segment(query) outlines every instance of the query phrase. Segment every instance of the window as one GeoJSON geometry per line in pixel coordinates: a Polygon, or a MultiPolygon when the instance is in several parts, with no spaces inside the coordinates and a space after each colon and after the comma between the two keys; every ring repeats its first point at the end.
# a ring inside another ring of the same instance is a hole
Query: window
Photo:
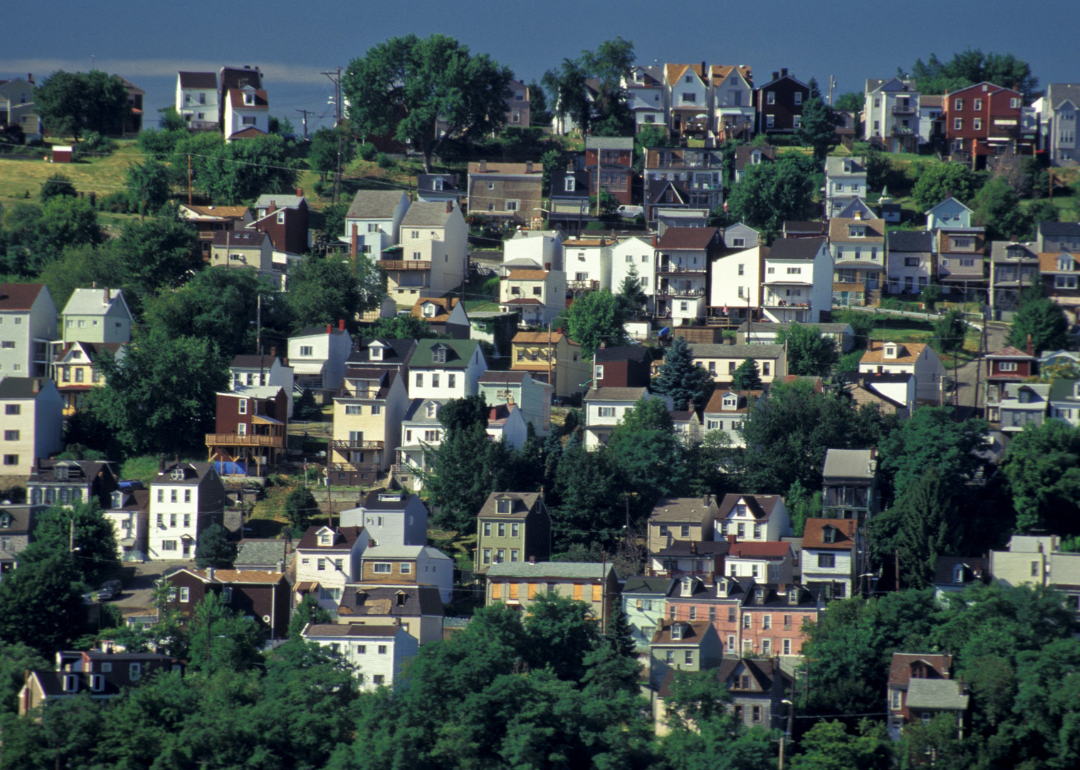
{"type": "Polygon", "coordinates": [[[734,623],[736,620],[736,608],[733,606],[728,606],[728,617],[727,619],[729,623],[734,623]]]}
{"type": "Polygon", "coordinates": [[[314,355],[313,354],[313,346],[300,346],[300,357],[310,356],[314,355]]]}
{"type": "Polygon", "coordinates": [[[694,605],[689,608],[689,620],[693,621],[697,619],[697,609],[694,605]]]}
{"type": "Polygon", "coordinates": [[[4,430],[4,441],[18,441],[20,436],[20,430],[4,430]]]}
{"type": "Polygon", "coordinates": [[[179,597],[180,602],[185,603],[190,602],[190,589],[187,587],[181,587],[179,593],[179,597]]]}
{"type": "Polygon", "coordinates": [[[1019,109],[1021,106],[1021,98],[1010,98],[1010,108],[1015,109],[1019,109]]]}
{"type": "Polygon", "coordinates": [[[392,564],[387,562],[388,563],[383,563],[374,563],[373,570],[374,574],[392,574],[392,564]]]}
{"type": "Polygon", "coordinates": [[[1039,561],[1032,561],[1030,564],[1031,569],[1030,570],[1030,575],[1033,577],[1039,577],[1039,561]]]}
{"type": "Polygon", "coordinates": [[[598,407],[598,416],[603,418],[604,417],[615,418],[615,407],[598,407]]]}
{"type": "Polygon", "coordinates": [[[1055,288],[1060,289],[1074,290],[1077,289],[1077,276],[1064,276],[1060,275],[1055,277],[1055,288]]]}
{"type": "Polygon", "coordinates": [[[793,128],[797,129],[801,128],[801,116],[794,116],[793,121],[793,128]]]}
{"type": "Polygon", "coordinates": [[[762,626],[763,630],[769,630],[772,628],[771,623],[771,615],[763,615],[763,621],[762,626]]]}
{"type": "Polygon", "coordinates": [[[320,571],[325,571],[326,567],[327,560],[324,558],[319,558],[317,561],[317,569],[320,571]]]}
{"type": "Polygon", "coordinates": [[[694,659],[693,660],[694,652],[689,650],[684,652],[684,661],[685,665],[689,666],[693,665],[694,659]]]}
{"type": "MultiPolygon", "coordinates": [[[[766,115],[766,128],[773,128],[775,123],[775,119],[773,115],[766,115]]],[[[772,94],[769,95],[772,96],[772,94]]]]}
{"type": "Polygon", "coordinates": [[[511,523],[511,537],[519,537],[519,527],[520,527],[519,523],[511,523]]]}
{"type": "Polygon", "coordinates": [[[957,112],[963,110],[963,106],[964,104],[963,99],[959,98],[954,100],[954,108],[957,112]]]}
{"type": "Polygon", "coordinates": [[[359,405],[346,405],[345,412],[346,415],[362,415],[362,407],[359,405]]]}
{"type": "Polygon", "coordinates": [[[140,679],[141,675],[141,663],[135,662],[129,664],[129,678],[134,681],[140,679]]]}
{"type": "Polygon", "coordinates": [[[748,613],[743,616],[743,621],[742,625],[744,629],[751,629],[751,617],[748,613]]]}
{"type": "Polygon", "coordinates": [[[752,722],[756,723],[760,723],[762,720],[762,706],[752,706],[752,722]]]}
{"type": "Polygon", "coordinates": [[[670,620],[674,621],[676,618],[676,608],[674,605],[669,608],[669,612],[670,620]]]}
{"type": "Polygon", "coordinates": [[[738,267],[738,275],[743,277],[744,273],[744,264],[739,264],[738,267]]]}
{"type": "Polygon", "coordinates": [[[835,568],[835,554],[819,554],[817,558],[817,564],[818,568],[835,568]]]}
{"type": "Polygon", "coordinates": [[[1017,362],[999,362],[998,367],[999,372],[1013,372],[1017,371],[1017,362]]]}
{"type": "Polygon", "coordinates": [[[954,118],[954,130],[959,131],[963,129],[963,122],[962,118],[954,118]]]}
{"type": "Polygon", "coordinates": [[[505,211],[517,211],[519,207],[519,201],[515,200],[507,200],[505,203],[505,211]]]}
{"type": "Polygon", "coordinates": [[[791,639],[782,639],[782,655],[792,655],[791,639]]]}
{"type": "Polygon", "coordinates": [[[982,103],[983,105],[982,99],[973,99],[973,111],[982,111],[982,103]]]}
{"type": "Polygon", "coordinates": [[[423,386],[423,373],[416,373],[415,380],[415,387],[419,388],[423,386]]]}
{"type": "Polygon", "coordinates": [[[383,686],[385,679],[385,675],[377,674],[373,676],[373,681],[374,685],[379,686],[383,686]]]}
{"type": "Polygon", "coordinates": [[[190,527],[190,521],[191,517],[190,514],[184,514],[184,518],[183,520],[185,529],[186,528],[190,527]]]}
{"type": "Polygon", "coordinates": [[[973,121],[973,130],[978,131],[982,129],[982,120],[979,118],[975,118],[973,121]]]}
{"type": "Polygon", "coordinates": [[[8,404],[10,405],[5,405],[5,415],[21,415],[21,405],[14,404],[16,405],[8,404]]]}
{"type": "Polygon", "coordinates": [[[505,537],[505,523],[500,523],[497,525],[498,533],[498,537],[505,537]]]}
{"type": "Polygon", "coordinates": [[[491,564],[491,549],[483,549],[483,564],[491,564]]]}
{"type": "Polygon", "coordinates": [[[775,104],[775,92],[767,92],[766,97],[766,101],[769,106],[775,104]]]}

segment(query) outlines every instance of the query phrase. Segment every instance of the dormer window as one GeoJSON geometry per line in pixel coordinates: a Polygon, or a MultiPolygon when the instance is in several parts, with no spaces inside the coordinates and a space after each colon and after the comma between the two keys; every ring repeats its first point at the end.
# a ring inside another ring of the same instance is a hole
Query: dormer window
{"type": "Polygon", "coordinates": [[[728,583],[726,579],[722,578],[717,580],[717,597],[726,597],[728,594],[728,583]]]}
{"type": "Polygon", "coordinates": [[[953,577],[954,583],[960,584],[964,582],[964,569],[963,565],[956,565],[954,568],[954,572],[953,577]]]}
{"type": "Polygon", "coordinates": [[[671,628],[671,637],[673,641],[678,641],[683,639],[684,633],[684,629],[683,624],[679,623],[674,623],[671,628]]]}
{"type": "Polygon", "coordinates": [[[12,524],[13,519],[11,515],[5,512],[6,513],[0,514],[0,528],[10,528],[12,524]]]}
{"type": "Polygon", "coordinates": [[[885,359],[896,359],[898,356],[898,348],[896,344],[889,343],[884,345],[883,350],[883,354],[885,359]]]}
{"type": "Polygon", "coordinates": [[[64,481],[68,480],[69,474],[67,465],[58,465],[54,467],[54,478],[59,481],[64,481]]]}
{"type": "Polygon", "coordinates": [[[574,177],[567,177],[565,180],[565,192],[575,192],[575,187],[576,181],[574,177]]]}
{"type": "Polygon", "coordinates": [[[318,542],[319,546],[329,546],[333,544],[333,533],[326,531],[319,533],[318,542]]]}
{"type": "Polygon", "coordinates": [[[788,594],[788,605],[797,605],[799,601],[798,590],[796,589],[791,589],[788,594]]]}
{"type": "Polygon", "coordinates": [[[508,514],[512,512],[512,499],[507,498],[497,499],[497,512],[501,514],[508,514]]]}
{"type": "Polygon", "coordinates": [[[681,596],[688,597],[692,595],[693,584],[692,580],[688,578],[684,578],[681,582],[681,596]]]}
{"type": "Polygon", "coordinates": [[[171,472],[169,477],[173,480],[180,481],[184,480],[185,476],[184,469],[181,467],[175,467],[171,472]]]}
{"type": "Polygon", "coordinates": [[[369,350],[369,356],[371,360],[383,360],[383,347],[373,346],[369,350]]]}
{"type": "Polygon", "coordinates": [[[757,588],[755,591],[755,603],[760,605],[764,603],[765,593],[764,588],[757,588]]]}
{"type": "Polygon", "coordinates": [[[244,106],[253,106],[255,103],[255,94],[250,91],[244,91],[244,106]]]}
{"type": "Polygon", "coordinates": [[[111,498],[111,508],[116,509],[121,508],[123,504],[122,496],[122,492],[118,491],[113,491],[111,498]]]}
{"type": "Polygon", "coordinates": [[[832,544],[836,542],[836,529],[830,526],[825,526],[822,531],[822,537],[823,543],[832,544]]]}
{"type": "Polygon", "coordinates": [[[1018,399],[1020,403],[1025,404],[1031,403],[1031,391],[1025,388],[1020,390],[1018,394],[1018,399]]]}
{"type": "Polygon", "coordinates": [[[1058,258],[1057,265],[1057,269],[1060,271],[1070,271],[1074,270],[1074,263],[1071,257],[1067,256],[1062,256],[1058,258]]]}
{"type": "Polygon", "coordinates": [[[432,303],[427,303],[422,306],[422,315],[426,318],[433,318],[436,314],[436,306],[432,303]]]}
{"type": "Polygon", "coordinates": [[[437,405],[433,403],[429,403],[426,408],[426,416],[429,418],[435,418],[437,415],[437,405]]]}
{"type": "Polygon", "coordinates": [[[441,178],[435,178],[433,181],[433,191],[443,191],[444,187],[444,180],[441,178]]]}
{"type": "Polygon", "coordinates": [[[865,237],[867,229],[865,226],[859,225],[860,226],[853,225],[849,225],[849,237],[865,237]]]}
{"type": "Polygon", "coordinates": [[[432,351],[432,359],[434,363],[446,363],[447,359],[447,347],[441,345],[433,348],[432,351]]]}

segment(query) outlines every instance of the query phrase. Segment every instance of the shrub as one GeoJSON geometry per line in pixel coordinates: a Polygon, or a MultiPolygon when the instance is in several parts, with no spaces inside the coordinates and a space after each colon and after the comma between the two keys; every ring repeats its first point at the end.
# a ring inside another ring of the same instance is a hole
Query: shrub
{"type": "Polygon", "coordinates": [[[74,184],[69,178],[61,174],[57,173],[50,177],[42,186],[39,193],[40,200],[44,203],[53,198],[61,196],[73,197],[77,197],[77,192],[74,184]]]}
{"type": "Polygon", "coordinates": [[[358,155],[365,161],[373,161],[377,155],[377,151],[374,145],[370,143],[363,143],[358,148],[358,155]]]}
{"type": "Polygon", "coordinates": [[[393,168],[397,163],[385,153],[378,153],[376,160],[378,166],[383,169],[388,169],[393,168]]]}

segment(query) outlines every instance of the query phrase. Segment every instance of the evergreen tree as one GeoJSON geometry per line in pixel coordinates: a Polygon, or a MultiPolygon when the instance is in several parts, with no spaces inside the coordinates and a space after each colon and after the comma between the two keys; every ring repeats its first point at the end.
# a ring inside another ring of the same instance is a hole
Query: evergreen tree
{"type": "Polygon", "coordinates": [[[262,629],[248,618],[232,610],[225,605],[220,593],[209,591],[196,608],[189,627],[189,665],[207,676],[220,672],[241,672],[247,670],[261,661],[260,650],[264,641],[262,629]]]}
{"type": "Polygon", "coordinates": [[[803,106],[800,126],[797,132],[800,139],[803,143],[812,147],[814,151],[814,159],[819,164],[823,164],[831,148],[840,142],[835,129],[842,124],[842,118],[835,113],[832,108],[824,103],[820,97],[812,96],[803,106]]]}
{"type": "Polygon", "coordinates": [[[221,524],[212,524],[199,534],[196,551],[196,563],[199,568],[211,567],[221,569],[232,569],[236,559],[238,551],[237,544],[229,539],[228,532],[221,524]]]}
{"type": "Polygon", "coordinates": [[[315,400],[314,391],[312,388],[303,388],[300,397],[294,401],[292,419],[299,421],[309,421],[321,419],[321,410],[315,400]]]}
{"type": "Polygon", "coordinates": [[[936,349],[942,353],[952,353],[962,348],[967,327],[961,310],[953,308],[941,320],[936,323],[934,328],[935,334],[934,340],[936,349]]]}
{"type": "Polygon", "coordinates": [[[578,437],[574,435],[565,444],[555,477],[555,486],[558,505],[551,509],[553,536],[556,550],[561,550],[574,543],[604,542],[613,539],[625,523],[625,509],[621,494],[621,487],[612,468],[607,464],[605,451],[587,452],[578,437]]]}
{"type": "Polygon", "coordinates": [[[653,384],[653,390],[658,393],[672,397],[675,410],[701,409],[705,406],[712,394],[715,386],[712,378],[708,371],[694,362],[692,350],[684,338],[676,337],[664,357],[664,361],[653,384]]]}
{"type": "Polygon", "coordinates": [[[757,390],[761,389],[763,384],[761,379],[756,361],[751,358],[746,358],[736,369],[732,376],[730,390],[740,391],[757,390]]]}
{"type": "Polygon", "coordinates": [[[944,486],[941,474],[931,466],[917,482],[905,491],[893,509],[884,514],[881,527],[884,532],[891,525],[896,527],[896,533],[890,544],[887,540],[879,540],[879,551],[898,551],[902,584],[921,590],[933,584],[938,558],[951,552],[956,534],[956,510],[951,490],[944,486]]]}
{"type": "Polygon", "coordinates": [[[308,624],[329,624],[334,622],[334,617],[329,611],[323,608],[314,594],[307,593],[291,613],[288,632],[290,639],[299,641],[302,632],[308,624]]]}
{"type": "Polygon", "coordinates": [[[291,525],[294,536],[300,538],[311,524],[313,519],[319,514],[319,508],[313,495],[306,487],[302,486],[293,489],[286,498],[285,507],[285,515],[291,525]]]}

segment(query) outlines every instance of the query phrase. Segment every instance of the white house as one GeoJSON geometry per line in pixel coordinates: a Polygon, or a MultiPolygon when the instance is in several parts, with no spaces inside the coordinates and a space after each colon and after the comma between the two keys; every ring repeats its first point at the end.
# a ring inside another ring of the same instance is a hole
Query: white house
{"type": "Polygon", "coordinates": [[[346,368],[346,362],[352,351],[352,339],[344,327],[344,320],[340,320],[336,328],[329,323],[326,327],[308,327],[289,338],[289,358],[297,385],[332,394],[341,388],[346,368]]]}
{"type": "Polygon", "coordinates": [[[921,119],[920,112],[920,96],[914,81],[893,77],[888,79],[868,79],[865,86],[864,103],[864,141],[878,141],[888,152],[914,151],[919,143],[921,119]]]}
{"type": "Polygon", "coordinates": [[[528,372],[514,371],[496,371],[488,370],[480,377],[477,391],[485,397],[485,402],[490,405],[512,404],[520,410],[526,423],[531,423],[537,436],[546,436],[551,430],[551,407],[554,390],[553,385],[534,379],[528,372]]]}
{"type": "Polygon", "coordinates": [[[867,171],[864,157],[836,157],[830,156],[825,160],[826,217],[834,218],[856,198],[865,198],[867,193],[867,171]]]}
{"type": "Polygon", "coordinates": [[[627,98],[627,106],[635,117],[635,134],[648,126],[667,126],[667,91],[664,84],[663,68],[659,66],[650,66],[636,65],[631,68],[629,78],[623,77],[623,86],[626,90],[627,98]]]}
{"type": "Polygon", "coordinates": [[[568,289],[576,292],[607,288],[612,289],[612,251],[615,245],[615,240],[602,237],[595,239],[566,240],[563,247],[564,269],[567,275],[568,289]]]}
{"type": "Polygon", "coordinates": [[[612,433],[624,415],[633,408],[639,400],[663,399],[667,405],[668,412],[672,410],[673,405],[671,397],[652,394],[645,387],[590,388],[583,398],[585,416],[584,449],[591,451],[608,442],[612,433]]]}
{"type": "Polygon", "coordinates": [[[739,540],[736,535],[729,535],[730,547],[724,562],[726,576],[732,578],[749,578],[758,583],[781,584],[791,585],[794,581],[794,550],[790,542],[739,540]]]}
{"type": "Polygon", "coordinates": [[[487,369],[487,363],[479,344],[476,340],[429,339],[419,341],[410,360],[408,389],[410,399],[430,399],[445,400],[478,394],[478,380],[487,369]]]}
{"type": "Polygon", "coordinates": [[[153,560],[194,559],[199,534],[207,527],[215,523],[222,524],[225,501],[225,486],[212,463],[166,462],[160,461],[158,475],[150,482],[150,525],[148,559],[153,560]]]}
{"type": "Polygon", "coordinates": [[[437,587],[442,601],[446,603],[452,601],[454,560],[437,549],[426,545],[410,545],[400,546],[381,543],[376,540],[375,544],[370,544],[360,556],[359,580],[368,585],[409,583],[437,587]]]}
{"type": "Polygon", "coordinates": [[[858,372],[870,374],[900,373],[913,374],[916,380],[916,396],[919,401],[928,402],[939,402],[942,395],[942,381],[945,376],[945,369],[936,352],[927,344],[913,343],[883,342],[871,340],[859,363],[858,372]]]}
{"type": "Polygon", "coordinates": [[[503,264],[516,260],[523,259],[531,260],[537,267],[553,270],[563,270],[563,234],[558,230],[518,230],[513,237],[503,242],[503,264]]]}
{"type": "Polygon", "coordinates": [[[486,429],[487,435],[495,441],[503,441],[511,448],[518,449],[524,444],[528,437],[527,425],[521,409],[512,404],[500,404],[489,407],[488,423],[486,429]]]}
{"type": "Polygon", "coordinates": [[[296,582],[293,589],[299,594],[310,594],[315,596],[324,608],[335,610],[346,582],[356,582],[360,572],[360,560],[371,539],[370,533],[364,527],[348,526],[335,527],[313,525],[308,528],[296,547],[296,582]]]}
{"type": "Polygon", "coordinates": [[[76,288],[61,313],[64,342],[119,343],[130,342],[133,316],[124,298],[122,289],[76,288]]]}
{"type": "Polygon", "coordinates": [[[399,488],[377,489],[369,493],[358,507],[341,511],[340,520],[342,526],[364,527],[378,544],[403,546],[410,545],[427,545],[428,509],[419,496],[399,488]]]}
{"type": "Polygon", "coordinates": [[[792,534],[790,518],[783,500],[779,495],[747,495],[735,493],[729,493],[720,501],[714,527],[714,540],[727,539],[729,535],[735,536],[737,541],[777,541],[792,534]]]}
{"type": "Polygon", "coordinates": [[[706,434],[713,431],[719,431],[727,436],[731,447],[745,447],[745,441],[740,430],[749,411],[759,403],[764,392],[760,390],[741,392],[716,389],[703,411],[703,429],[706,434]]]}
{"type": "Polygon", "coordinates": [[[228,89],[226,93],[224,124],[226,141],[269,133],[269,110],[266,90],[258,90],[248,85],[241,88],[228,89]]]}
{"type": "Polygon", "coordinates": [[[410,205],[400,224],[398,241],[399,253],[385,252],[380,263],[389,276],[388,293],[399,301],[414,301],[418,292],[440,296],[462,284],[467,277],[468,261],[468,231],[461,209],[453,201],[439,202],[416,202],[410,205]]]}
{"type": "MultiPolygon", "coordinates": [[[[655,313],[658,318],[671,318],[673,325],[688,325],[705,316],[710,270],[710,264],[715,265],[724,248],[721,232],[718,228],[667,227],[655,246],[656,272],[655,313]]],[[[757,275],[755,264],[749,274],[757,275]]]]}
{"type": "Polygon", "coordinates": [[[762,245],[742,250],[725,251],[709,265],[709,293],[708,304],[710,308],[720,308],[733,323],[746,322],[748,313],[758,318],[761,301],[765,249],[762,245]]]}
{"type": "Polygon", "coordinates": [[[757,365],[760,378],[765,385],[786,375],[786,354],[783,345],[750,344],[746,345],[694,344],[690,346],[695,361],[709,372],[717,383],[730,383],[737,368],[748,358],[754,360],[757,365]]]}
{"type": "MultiPolygon", "coordinates": [[[[417,398],[412,400],[408,410],[401,423],[401,443],[397,453],[397,468],[406,473],[415,473],[419,470],[427,470],[426,452],[438,448],[441,444],[444,429],[438,417],[439,412],[445,402],[428,398],[417,398]]],[[[413,482],[413,488],[418,490],[421,485],[417,482],[413,482]]]]}
{"type": "Polygon", "coordinates": [[[15,377],[39,377],[48,376],[48,368],[51,361],[50,345],[57,337],[57,310],[47,287],[40,283],[17,284],[5,283],[0,285],[0,376],[15,377]]]}
{"type": "Polygon", "coordinates": [[[749,66],[711,65],[710,70],[713,98],[713,127],[718,137],[732,138],[752,132],[755,117],[753,75],[749,66]]]}
{"type": "Polygon", "coordinates": [[[327,649],[352,666],[362,690],[371,691],[383,686],[391,687],[406,661],[417,654],[419,642],[400,625],[383,626],[354,624],[309,624],[302,631],[303,639],[327,649]]]}
{"type": "Polygon", "coordinates": [[[825,238],[776,239],[771,249],[765,253],[762,303],[764,315],[776,323],[818,323],[822,312],[832,312],[832,261],[825,238]]]}
{"type": "Polygon", "coordinates": [[[405,192],[396,190],[360,190],[356,194],[346,214],[344,240],[350,243],[350,253],[367,255],[370,259],[378,259],[384,250],[396,245],[401,223],[410,205],[408,196],[405,192]]]}
{"type": "Polygon", "coordinates": [[[188,125],[192,131],[206,130],[217,130],[219,123],[219,90],[216,72],[190,72],[180,71],[178,73],[175,108],[188,125]]]}
{"type": "Polygon", "coordinates": [[[537,270],[515,269],[508,272],[501,280],[499,286],[499,304],[501,312],[510,312],[517,311],[521,313],[521,322],[529,326],[545,326],[556,319],[566,306],[566,296],[567,286],[566,273],[560,270],[537,270]]]}
{"type": "Polygon", "coordinates": [[[647,298],[646,312],[653,313],[657,286],[656,265],[654,258],[655,241],[646,237],[632,236],[620,240],[612,249],[612,292],[618,293],[626,277],[635,274],[642,289],[647,298]]]}
{"type": "Polygon", "coordinates": [[[230,364],[230,389],[235,391],[249,387],[276,386],[284,389],[289,399],[289,414],[292,414],[294,391],[294,371],[292,366],[286,366],[276,353],[276,348],[271,347],[270,355],[236,355],[230,364]]]}
{"type": "Polygon", "coordinates": [[[63,449],[63,419],[64,401],[53,381],[44,378],[17,376],[0,376],[0,469],[0,478],[7,476],[29,476],[33,470],[35,458],[46,458],[63,449]]]}
{"type": "Polygon", "coordinates": [[[689,127],[694,127],[703,132],[709,127],[711,106],[710,90],[706,81],[705,62],[700,65],[665,64],[665,83],[670,116],[669,129],[676,134],[683,134],[689,127]]]}
{"type": "Polygon", "coordinates": [[[801,571],[803,584],[812,589],[817,589],[828,599],[842,599],[853,595],[859,573],[858,568],[859,558],[862,554],[862,536],[856,519],[842,519],[812,518],[806,521],[802,545],[801,571]]]}

